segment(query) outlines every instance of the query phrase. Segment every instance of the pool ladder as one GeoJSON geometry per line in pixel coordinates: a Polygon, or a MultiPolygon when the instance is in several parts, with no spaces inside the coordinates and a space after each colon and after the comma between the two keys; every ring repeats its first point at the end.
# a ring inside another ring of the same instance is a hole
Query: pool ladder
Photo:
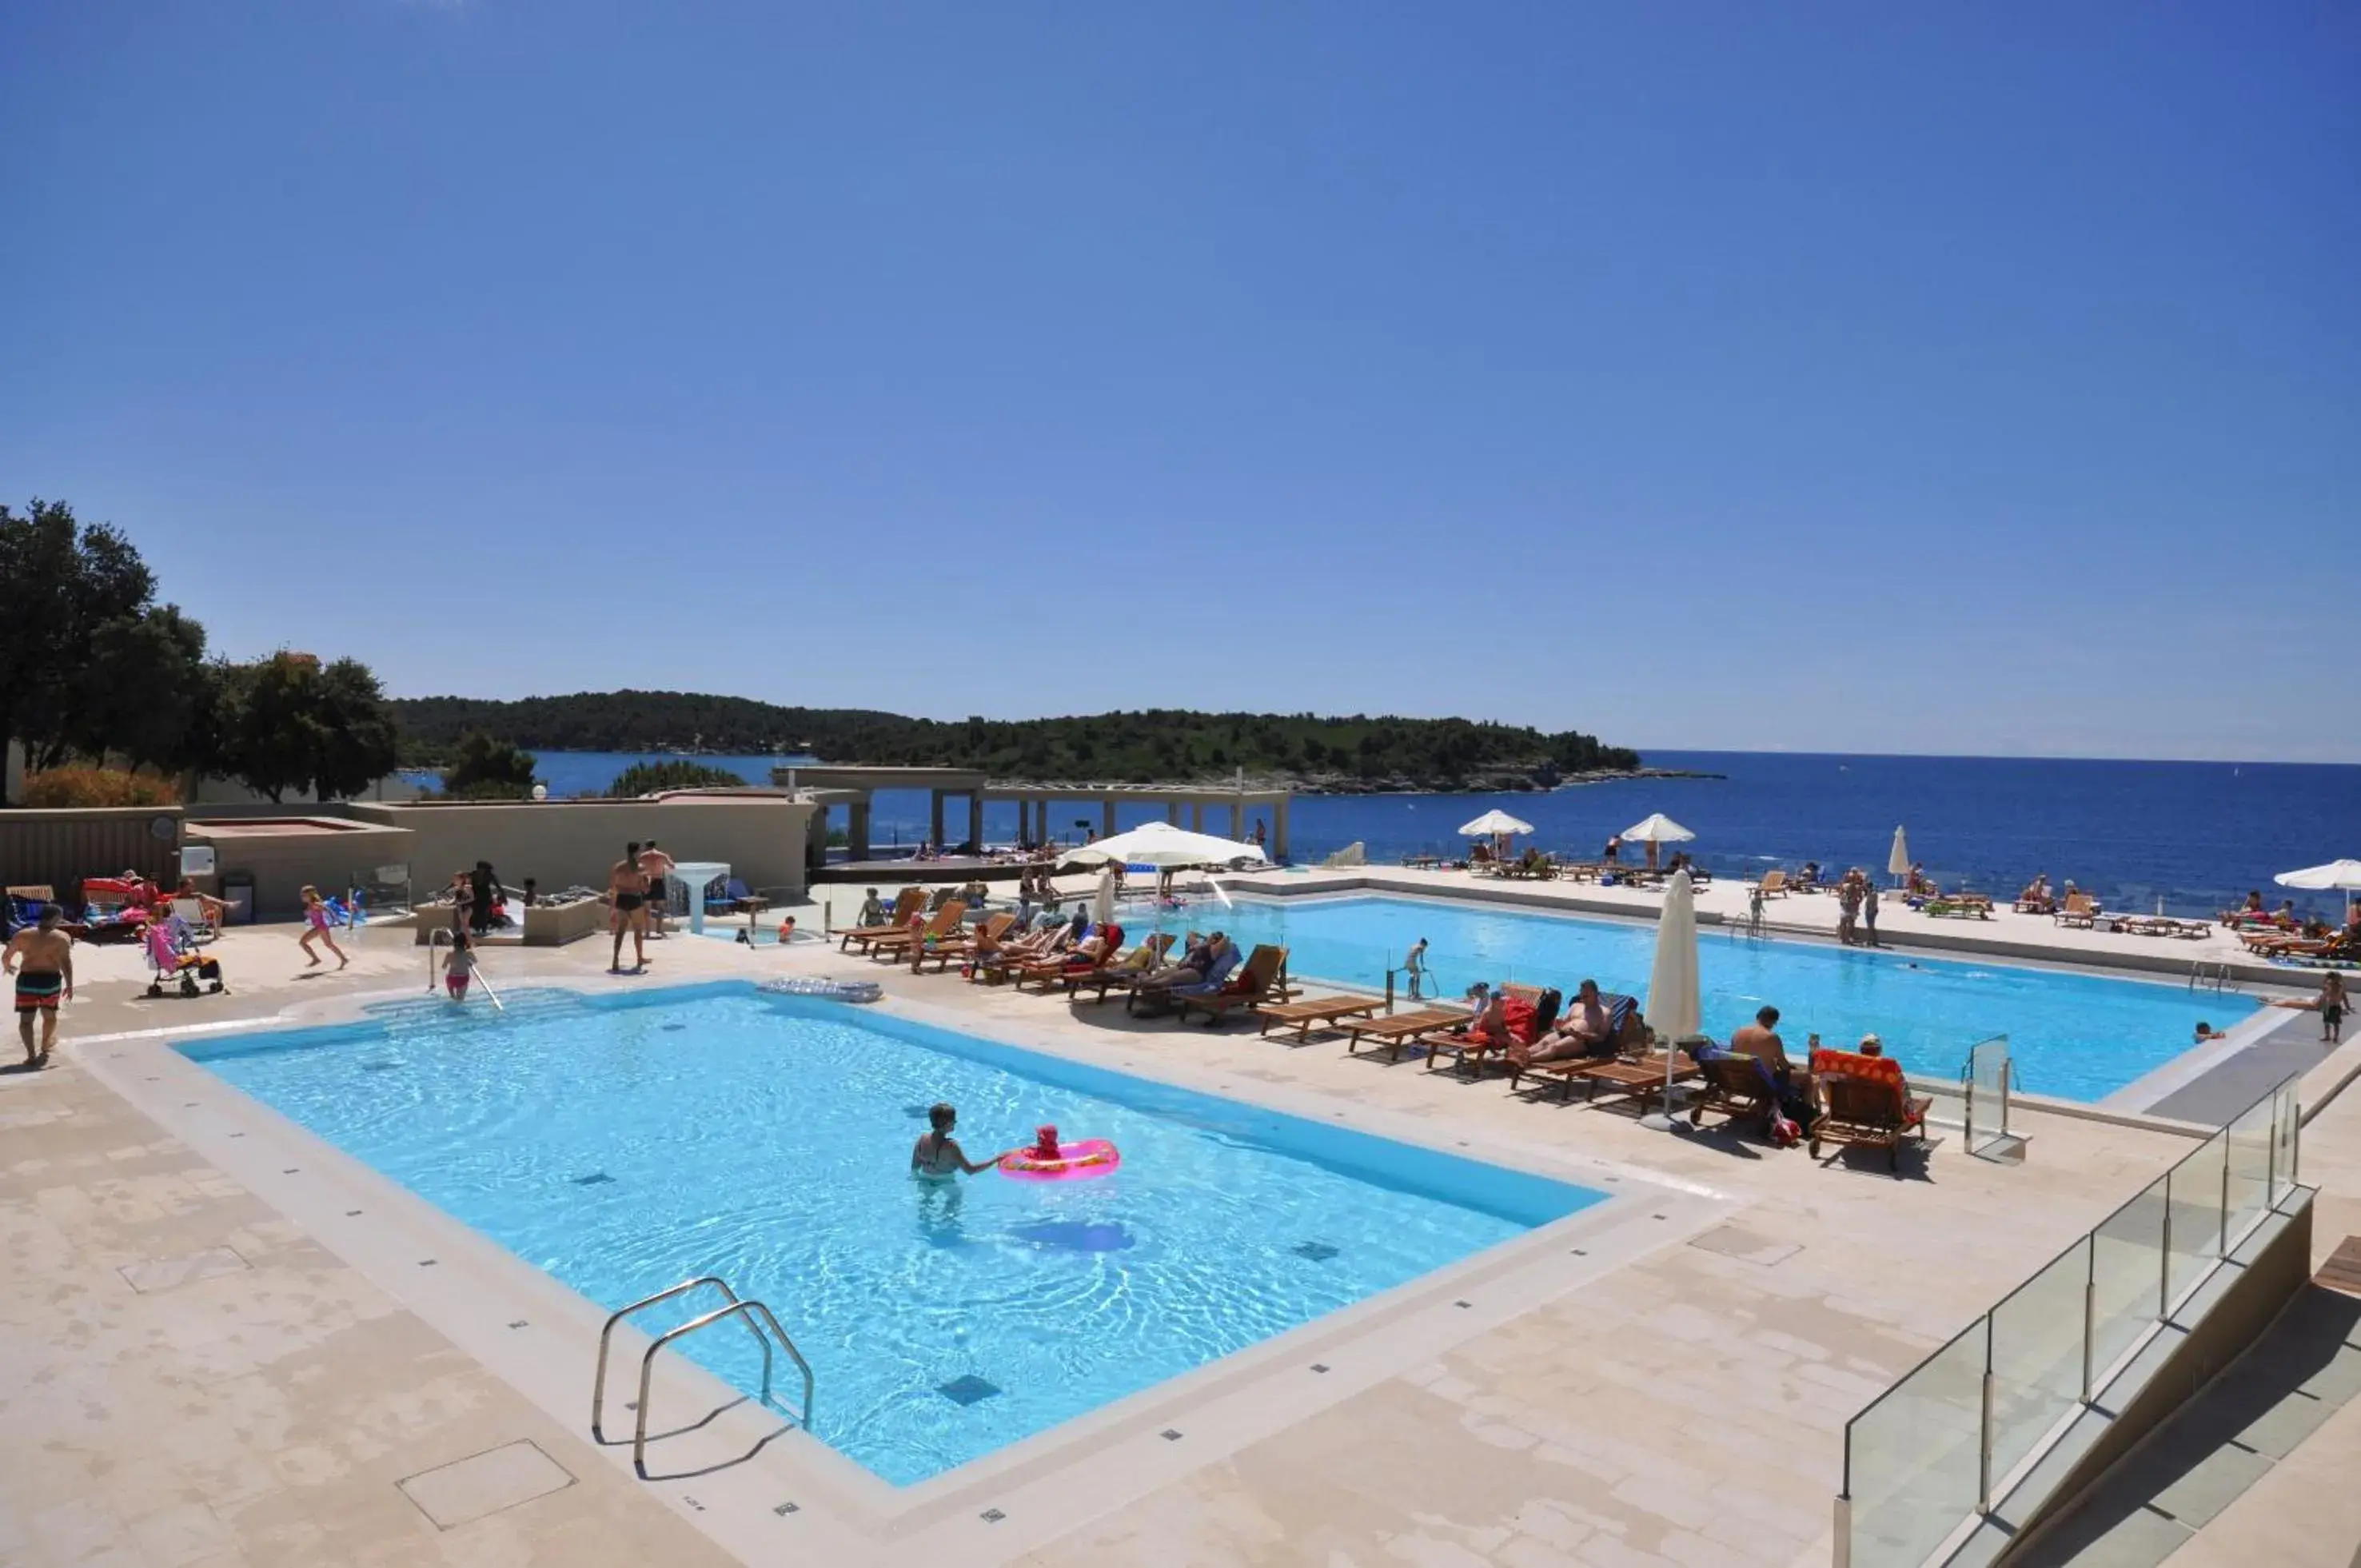
{"type": "Polygon", "coordinates": [[[2200,960],[2192,963],[2189,989],[2192,992],[2202,989],[2210,989],[2218,993],[2233,988],[2235,981],[2232,966],[2227,962],[2200,960]]]}
{"type": "Polygon", "coordinates": [[[809,1430],[815,1384],[811,1367],[763,1300],[741,1298],[719,1275],[694,1277],[631,1303],[608,1317],[599,1335],[591,1417],[593,1438],[602,1444],[608,1442],[603,1431],[603,1406],[613,1330],[625,1319],[651,1307],[709,1285],[719,1290],[727,1303],[655,1337],[642,1358],[633,1442],[634,1471],[646,1479],[644,1455],[647,1441],[653,1368],[658,1354],[670,1343],[726,1319],[737,1318],[752,1332],[764,1353],[761,1399],[767,1405],[773,1404],[774,1344],[784,1350],[802,1374],[803,1396],[797,1425],[809,1430]]]}

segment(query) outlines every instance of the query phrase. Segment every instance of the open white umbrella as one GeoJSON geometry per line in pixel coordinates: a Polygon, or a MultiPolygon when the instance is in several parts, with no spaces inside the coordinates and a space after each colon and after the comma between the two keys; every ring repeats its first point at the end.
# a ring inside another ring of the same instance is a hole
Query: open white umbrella
{"type": "Polygon", "coordinates": [[[1907,874],[1912,863],[1910,858],[1905,828],[1897,825],[1889,856],[1887,870],[1897,881],[1897,886],[1907,874]]]}
{"type": "Polygon", "coordinates": [[[1697,837],[1692,831],[1661,813],[1655,813],[1623,831],[1621,837],[1624,840],[1642,842],[1648,845],[1647,864],[1653,871],[1657,864],[1658,848],[1663,843],[1692,840],[1697,837]]]}
{"type": "Polygon", "coordinates": [[[1532,834],[1534,827],[1495,807],[1458,828],[1458,835],[1468,838],[1477,838],[1505,835],[1532,834]]]}
{"type": "Polygon", "coordinates": [[[1187,831],[1165,823],[1152,822],[1128,831],[1109,836],[1069,850],[1060,861],[1061,865],[1140,864],[1160,869],[1206,865],[1224,865],[1242,859],[1259,861],[1267,859],[1262,850],[1252,843],[1187,831]]]}
{"type": "Polygon", "coordinates": [[[2275,883],[2288,887],[2314,891],[2334,890],[2361,891],[2361,860],[2341,859],[2323,865],[2279,873],[2274,878],[2275,883]]]}
{"type": "Polygon", "coordinates": [[[1670,1129],[1675,1061],[1678,1042],[1698,1033],[1702,1021],[1697,929],[1692,883],[1686,871],[1675,872],[1668,883],[1658,930],[1645,1012],[1646,1017],[1665,1053],[1665,1081],[1662,1112],[1644,1119],[1644,1124],[1661,1130],[1670,1129]]]}

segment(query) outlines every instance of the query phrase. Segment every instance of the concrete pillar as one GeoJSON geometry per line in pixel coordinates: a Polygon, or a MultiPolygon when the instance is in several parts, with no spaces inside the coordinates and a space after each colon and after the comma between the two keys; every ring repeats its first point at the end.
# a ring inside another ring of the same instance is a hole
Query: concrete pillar
{"type": "Polygon", "coordinates": [[[1177,828],[1180,821],[1180,805],[1176,801],[1167,801],[1167,820],[1169,825],[1177,828]]]}
{"type": "Polygon", "coordinates": [[[1273,810],[1272,842],[1269,852],[1275,859],[1282,861],[1288,859],[1290,797],[1282,796],[1274,802],[1273,810]]]}
{"type": "Polygon", "coordinates": [[[1035,824],[1032,838],[1037,844],[1046,845],[1049,840],[1049,801],[1045,796],[1032,801],[1032,806],[1035,824]]]}
{"type": "Polygon", "coordinates": [[[983,850],[984,839],[984,801],[983,793],[980,789],[971,793],[969,799],[969,814],[968,840],[973,851],[980,854],[983,850]]]}
{"type": "Polygon", "coordinates": [[[1103,801],[1101,837],[1112,837],[1117,830],[1117,817],[1116,802],[1110,796],[1103,801]]]}
{"type": "Polygon", "coordinates": [[[1191,831],[1200,833],[1203,832],[1203,805],[1201,800],[1191,804],[1191,831]]]}
{"type": "Polygon", "coordinates": [[[848,850],[850,860],[865,862],[870,857],[871,797],[865,793],[848,806],[848,850]]]}
{"type": "Polygon", "coordinates": [[[945,792],[939,788],[930,792],[930,841],[939,851],[943,847],[945,833],[945,792]]]}
{"type": "Polygon", "coordinates": [[[1230,825],[1229,837],[1235,841],[1242,841],[1244,838],[1245,816],[1243,801],[1234,801],[1229,807],[1230,825]]]}

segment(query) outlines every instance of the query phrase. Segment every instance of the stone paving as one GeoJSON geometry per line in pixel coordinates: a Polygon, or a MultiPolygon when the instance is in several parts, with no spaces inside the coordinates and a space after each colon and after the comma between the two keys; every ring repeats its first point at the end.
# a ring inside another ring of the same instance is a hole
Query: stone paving
{"type": "MultiPolygon", "coordinates": [[[[846,972],[886,979],[889,1009],[1243,1098],[1286,1093],[1421,1119],[1441,1141],[1554,1142],[1723,1194],[1739,1206],[1727,1221],[1489,1330],[1436,1346],[1433,1359],[1173,1482],[1090,1499],[1098,1517],[1021,1557],[1045,1566],[1128,1563],[1624,1565],[1823,1563],[1845,1421],[1888,1382],[2193,1146],[2170,1128],[2030,1113],[2031,1158],[2018,1166],[1969,1159],[1951,1140],[1889,1176],[1880,1157],[1815,1161],[1718,1132],[1655,1134],[1618,1109],[1519,1102],[1501,1087],[1347,1056],[1328,1038],[1295,1049],[1235,1026],[1218,1033],[896,971],[801,944],[787,954],[681,937],[654,946],[646,980],[605,976],[605,944],[488,953],[487,968],[505,989],[544,981],[593,988],[728,975],[846,972]]],[[[60,1067],[0,1080],[0,1563],[707,1563],[730,1560],[708,1538],[590,1448],[581,1429],[545,1414],[262,1201],[189,1152],[76,1065],[93,1034],[266,1017],[312,999],[423,988],[424,957],[401,929],[368,932],[350,973],[301,978],[291,927],[233,930],[217,947],[236,992],[195,1002],[137,1000],[136,955],[84,951],[84,998],[71,1008],[60,1067]],[[423,1479],[454,1462],[490,1454],[480,1480],[423,1479]]]]}

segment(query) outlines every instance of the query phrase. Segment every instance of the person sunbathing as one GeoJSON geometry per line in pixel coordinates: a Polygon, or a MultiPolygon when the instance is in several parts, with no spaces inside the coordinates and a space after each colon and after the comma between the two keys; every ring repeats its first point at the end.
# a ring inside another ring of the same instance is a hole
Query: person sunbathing
{"type": "Polygon", "coordinates": [[[1542,1062],[1612,1053],[1614,1032],[1612,1019],[1595,980],[1585,978],[1571,1006],[1545,1036],[1538,1036],[1530,1043],[1511,1043],[1508,1053],[1511,1064],[1521,1069],[1542,1062]]]}
{"type": "Polygon", "coordinates": [[[1177,986],[1202,984],[1213,977],[1218,966],[1222,978],[1225,978],[1229,968],[1235,967],[1237,955],[1224,934],[1216,930],[1201,942],[1191,946],[1178,962],[1154,970],[1137,981],[1135,989],[1147,991],[1168,990],[1177,986]],[[1225,953],[1230,962],[1222,963],[1225,953]]]}

